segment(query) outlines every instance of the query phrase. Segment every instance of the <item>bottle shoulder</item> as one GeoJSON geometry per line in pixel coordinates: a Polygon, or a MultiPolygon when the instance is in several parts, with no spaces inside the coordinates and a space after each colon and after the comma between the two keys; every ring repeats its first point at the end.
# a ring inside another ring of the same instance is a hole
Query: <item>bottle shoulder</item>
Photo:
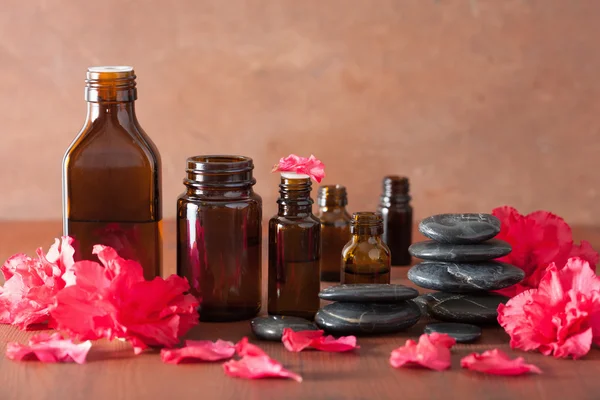
{"type": "Polygon", "coordinates": [[[282,216],[277,214],[272,217],[269,222],[270,225],[279,225],[286,226],[297,225],[301,225],[304,227],[312,227],[321,225],[320,220],[312,214],[307,215],[302,217],[282,216]]]}
{"type": "Polygon", "coordinates": [[[395,213],[397,214],[402,213],[400,214],[412,213],[413,207],[408,203],[390,203],[386,204],[379,204],[377,211],[385,216],[387,214],[395,213]]]}
{"type": "Polygon", "coordinates": [[[339,213],[323,212],[319,212],[316,216],[321,222],[326,225],[343,226],[348,226],[351,220],[351,216],[347,213],[339,213]]]}
{"type": "Polygon", "coordinates": [[[193,207],[206,206],[221,207],[240,208],[240,205],[245,204],[252,207],[262,208],[262,200],[260,196],[252,194],[248,195],[241,195],[240,197],[222,196],[208,196],[195,194],[191,194],[187,191],[185,191],[179,195],[177,199],[178,208],[193,207]]]}
{"type": "Polygon", "coordinates": [[[137,130],[126,129],[121,126],[99,125],[88,124],[80,132],[64,154],[63,163],[65,167],[75,164],[82,167],[112,169],[127,168],[139,166],[146,167],[159,171],[161,166],[160,154],[154,144],[141,129],[137,130]]]}
{"type": "Polygon", "coordinates": [[[371,257],[389,257],[391,253],[389,248],[383,241],[379,240],[350,240],[344,247],[342,252],[344,256],[353,257],[361,257],[366,256],[371,257]]]}

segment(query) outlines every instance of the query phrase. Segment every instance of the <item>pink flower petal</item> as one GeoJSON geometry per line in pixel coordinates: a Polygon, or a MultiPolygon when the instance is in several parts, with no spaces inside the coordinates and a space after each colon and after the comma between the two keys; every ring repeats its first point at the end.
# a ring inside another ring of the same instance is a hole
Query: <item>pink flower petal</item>
{"type": "Polygon", "coordinates": [[[240,360],[231,360],[223,364],[223,367],[226,374],[233,377],[248,379],[273,378],[287,378],[292,379],[298,382],[302,382],[302,377],[286,369],[278,362],[265,355],[259,356],[252,356],[246,355],[240,360]]]}
{"type": "Polygon", "coordinates": [[[411,340],[407,340],[405,345],[396,349],[391,353],[390,364],[395,368],[407,366],[419,365],[434,370],[441,371],[450,368],[451,364],[451,357],[450,348],[456,343],[454,339],[445,334],[433,333],[429,335],[425,334],[420,336],[418,343],[411,340]]]}
{"type": "Polygon", "coordinates": [[[530,364],[526,364],[522,357],[511,360],[507,355],[498,349],[483,352],[482,354],[473,353],[461,359],[461,367],[476,371],[490,374],[510,376],[526,374],[527,373],[534,373],[541,374],[542,372],[537,366],[530,364]]]}
{"type": "Polygon", "coordinates": [[[247,337],[243,337],[235,346],[235,350],[240,357],[249,356],[268,356],[261,348],[254,344],[250,343],[247,337]]]}
{"type": "Polygon", "coordinates": [[[357,344],[357,338],[354,336],[346,336],[338,338],[337,339],[329,335],[316,339],[311,343],[311,347],[315,349],[320,351],[331,352],[345,352],[354,350],[360,348],[357,344]]]}
{"type": "Polygon", "coordinates": [[[324,164],[313,155],[308,158],[302,157],[292,154],[287,157],[281,158],[278,164],[274,166],[272,172],[292,172],[307,175],[319,183],[320,183],[325,176],[324,164]]]}
{"type": "Polygon", "coordinates": [[[216,361],[231,358],[235,353],[235,347],[233,343],[221,340],[214,342],[203,340],[197,341],[189,340],[185,342],[185,347],[177,349],[161,349],[161,360],[166,363],[177,364],[188,361],[216,361]]]}
{"type": "Polygon", "coordinates": [[[323,337],[325,331],[319,330],[310,330],[300,331],[296,332],[289,328],[285,328],[283,331],[282,342],[287,350],[291,352],[299,352],[311,346],[314,340],[314,339],[318,339],[323,337]]]}
{"type": "Polygon", "coordinates": [[[87,355],[92,345],[90,341],[88,341],[78,344],[73,343],[71,339],[64,339],[60,333],[47,334],[43,333],[35,336],[30,339],[28,345],[24,345],[17,343],[7,343],[6,355],[10,360],[21,361],[31,359],[49,363],[64,362],[75,362],[81,364],[85,363],[87,355]]]}
{"type": "Polygon", "coordinates": [[[332,336],[324,336],[324,331],[320,330],[315,331],[313,330],[298,331],[296,332],[289,328],[285,328],[283,332],[282,341],[287,350],[293,352],[299,352],[307,348],[312,348],[320,351],[333,352],[344,352],[353,350],[360,347],[356,345],[357,340],[355,336],[351,336],[341,337],[337,339],[332,336]]]}

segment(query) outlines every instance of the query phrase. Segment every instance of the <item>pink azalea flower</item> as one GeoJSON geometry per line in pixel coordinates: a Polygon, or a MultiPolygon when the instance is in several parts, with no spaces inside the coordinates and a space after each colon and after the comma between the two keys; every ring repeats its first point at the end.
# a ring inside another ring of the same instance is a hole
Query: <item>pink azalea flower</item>
{"type": "Polygon", "coordinates": [[[498,307],[498,321],[511,337],[510,347],[527,351],[538,350],[545,355],[553,355],[558,358],[580,358],[588,353],[592,344],[600,344],[600,279],[587,261],[580,258],[570,258],[562,269],[558,269],[554,263],[550,264],[537,289],[528,290],[514,297],[505,304],[498,307]]]}
{"type": "Polygon", "coordinates": [[[290,172],[307,175],[319,183],[320,183],[325,176],[325,170],[324,172],[325,165],[313,155],[308,158],[302,157],[292,154],[287,157],[281,158],[278,164],[274,165],[272,172],[290,172]]]}
{"type": "Polygon", "coordinates": [[[525,279],[518,284],[498,291],[499,293],[512,297],[528,289],[537,288],[549,264],[554,263],[560,268],[566,264],[568,257],[579,257],[585,260],[594,267],[599,262],[600,256],[587,241],[582,241],[580,245],[574,244],[570,227],[563,219],[551,213],[544,211],[537,211],[527,215],[522,215],[514,208],[506,206],[494,209],[492,213],[501,221],[501,230],[497,238],[512,244],[512,253],[498,260],[517,266],[525,271],[525,279]]]}

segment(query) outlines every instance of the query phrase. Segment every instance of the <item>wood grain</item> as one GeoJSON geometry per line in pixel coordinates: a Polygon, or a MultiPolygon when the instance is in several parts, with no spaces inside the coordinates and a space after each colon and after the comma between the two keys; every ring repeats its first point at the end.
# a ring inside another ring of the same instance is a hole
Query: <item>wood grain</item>
{"type": "MultiPolygon", "coordinates": [[[[224,375],[220,363],[193,364],[176,366],[162,364],[156,353],[146,353],[135,357],[126,343],[100,341],[94,345],[86,365],[61,364],[56,365],[31,362],[17,363],[0,356],[0,399],[107,399],[114,400],[147,399],[246,399],[250,400],[279,399],[309,399],[316,400],[347,399],[483,399],[487,400],[520,399],[598,399],[600,391],[600,353],[594,349],[582,361],[558,360],[535,353],[512,352],[509,347],[507,335],[499,328],[486,328],[480,342],[468,345],[458,345],[453,348],[453,367],[444,373],[417,369],[392,369],[388,363],[390,352],[410,338],[416,338],[422,331],[424,321],[416,326],[401,334],[359,339],[360,349],[356,354],[336,354],[315,352],[289,353],[279,343],[265,342],[259,343],[270,355],[304,378],[304,383],[280,380],[264,380],[250,381],[230,378],[224,375]],[[514,356],[522,356],[542,369],[543,375],[507,378],[482,375],[462,370],[458,364],[461,357],[473,351],[479,352],[497,347],[514,356]]],[[[33,254],[36,247],[49,245],[53,237],[60,234],[61,227],[59,222],[0,222],[0,259],[4,260],[13,253],[22,251],[33,254]]],[[[190,333],[189,338],[214,340],[218,338],[234,341],[251,334],[248,322],[233,323],[202,323],[190,333]]],[[[22,332],[10,326],[0,326],[0,352],[4,352],[5,344],[10,341],[26,342],[33,332],[22,332]]],[[[600,246],[600,228],[582,228],[573,230],[577,239],[588,239],[596,249],[600,246]]],[[[175,257],[173,224],[166,224],[166,262],[172,270],[175,257]]],[[[406,268],[393,268],[393,282],[406,283],[406,268]]]]}

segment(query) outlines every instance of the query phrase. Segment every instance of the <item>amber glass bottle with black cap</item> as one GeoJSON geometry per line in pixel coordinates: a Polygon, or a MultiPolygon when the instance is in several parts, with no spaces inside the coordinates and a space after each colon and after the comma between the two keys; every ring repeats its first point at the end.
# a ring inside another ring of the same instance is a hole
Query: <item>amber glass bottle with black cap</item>
{"type": "Polygon", "coordinates": [[[321,222],[321,264],[320,268],[322,281],[340,282],[340,265],[342,250],[350,238],[350,216],[346,210],[346,206],[348,202],[346,188],[340,185],[325,185],[318,188],[317,202],[319,209],[317,215],[321,222]]]}
{"type": "Polygon", "coordinates": [[[227,155],[208,155],[187,158],[187,177],[183,180],[187,190],[177,199],[177,273],[189,280],[192,294],[200,300],[200,320],[205,321],[236,321],[254,317],[261,309],[261,280],[262,198],[252,189],[256,181],[253,177],[253,161],[250,157],[227,155]]]}
{"type": "Polygon", "coordinates": [[[381,196],[378,211],[382,215],[384,228],[383,239],[391,251],[392,265],[401,266],[406,266],[411,264],[411,256],[407,249],[411,245],[412,237],[413,210],[410,204],[411,198],[409,194],[409,181],[407,177],[393,176],[386,176],[383,180],[383,192],[381,196]]]}
{"type": "Polygon", "coordinates": [[[350,229],[352,236],[350,240],[343,249],[342,256],[342,284],[382,283],[385,284],[390,283],[390,268],[391,264],[390,251],[383,241],[381,237],[383,230],[382,218],[380,214],[371,212],[359,212],[352,215],[351,225],[350,229]]]}
{"type": "Polygon", "coordinates": [[[313,215],[312,210],[313,201],[310,196],[312,184],[308,175],[289,173],[282,173],[281,178],[278,214],[269,220],[268,314],[295,316],[312,319],[319,308],[321,242],[320,237],[321,224],[318,218],[313,215]]]}
{"type": "Polygon", "coordinates": [[[113,247],[121,257],[139,261],[143,267],[145,278],[151,279],[161,273],[162,257],[162,244],[161,163],[158,149],[141,127],[135,113],[134,102],[137,97],[136,78],[133,68],[124,66],[88,68],[85,95],[87,103],[87,117],[83,127],[63,158],[63,210],[64,234],[76,238],[76,259],[94,259],[92,248],[96,243],[113,247]]]}

